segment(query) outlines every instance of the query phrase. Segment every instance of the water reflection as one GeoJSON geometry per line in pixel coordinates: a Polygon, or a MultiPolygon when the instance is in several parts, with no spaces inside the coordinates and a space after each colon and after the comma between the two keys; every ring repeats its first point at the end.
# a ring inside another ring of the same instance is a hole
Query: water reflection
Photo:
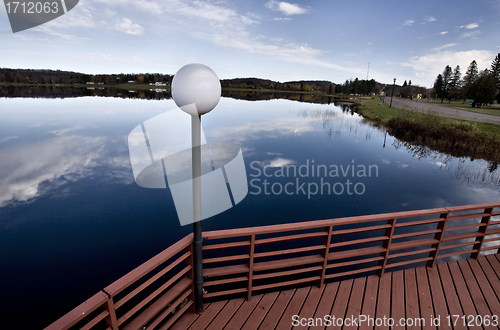
{"type": "Polygon", "coordinates": [[[99,173],[104,175],[100,178],[106,180],[121,181],[126,184],[134,181],[130,173],[130,163],[126,155],[111,155],[106,144],[112,143],[112,138],[103,136],[96,137],[77,135],[66,135],[72,129],[61,129],[52,132],[57,136],[41,141],[15,148],[0,150],[0,184],[2,188],[0,192],[0,207],[21,202],[29,202],[42,195],[49,194],[61,196],[72,194],[71,190],[66,188],[67,184],[99,173]]]}
{"type": "MultiPolygon", "coordinates": [[[[171,98],[170,90],[158,88],[146,88],[134,89],[134,84],[127,89],[112,87],[76,87],[56,84],[56,85],[43,86],[35,85],[4,85],[0,86],[0,97],[21,98],[71,98],[87,96],[114,97],[136,99],[162,100],[171,98]]],[[[260,91],[250,91],[224,90],[221,96],[238,100],[257,101],[283,99],[308,103],[325,104],[330,104],[339,98],[313,93],[292,93],[283,91],[272,93],[260,91]]]]}
{"type": "Polygon", "coordinates": [[[411,144],[406,142],[395,140],[392,144],[396,150],[406,150],[414,157],[421,159],[431,159],[436,160],[431,163],[439,167],[435,172],[446,172],[460,184],[465,184],[469,187],[484,187],[496,190],[500,190],[500,170],[498,170],[498,164],[494,162],[477,159],[471,159],[463,157],[459,158],[436,151],[424,146],[411,144]]]}
{"type": "Polygon", "coordinates": [[[324,110],[316,109],[303,109],[296,112],[296,115],[304,119],[309,121],[312,126],[316,129],[320,129],[326,132],[327,136],[331,138],[339,139],[342,131],[350,132],[356,136],[365,134],[364,135],[367,140],[371,139],[372,135],[380,133],[379,129],[374,129],[369,125],[367,125],[362,117],[354,112],[349,104],[338,104],[333,108],[324,110]]]}
{"type": "Polygon", "coordinates": [[[28,86],[24,85],[20,86],[8,85],[2,85],[0,88],[0,97],[19,98],[72,98],[93,96],[106,97],[114,97],[128,99],[141,99],[156,100],[171,99],[171,94],[169,90],[156,88],[148,89],[131,90],[116,88],[96,88],[92,87],[88,88],[83,88],[68,86],[51,85],[49,86],[28,86]]]}

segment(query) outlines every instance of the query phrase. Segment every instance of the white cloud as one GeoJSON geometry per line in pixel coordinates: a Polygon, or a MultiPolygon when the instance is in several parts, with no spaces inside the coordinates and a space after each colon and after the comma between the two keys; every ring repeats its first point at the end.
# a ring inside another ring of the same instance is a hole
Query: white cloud
{"type": "Polygon", "coordinates": [[[476,39],[476,36],[482,32],[479,30],[475,30],[475,31],[463,33],[463,34],[460,36],[465,38],[469,37],[473,39],[476,39]]]}
{"type": "Polygon", "coordinates": [[[445,31],[437,33],[439,35],[444,35],[448,33],[448,31],[445,31]]]}
{"type": "Polygon", "coordinates": [[[85,6],[80,5],[66,14],[56,19],[46,23],[45,26],[54,27],[62,27],[66,29],[69,27],[74,27],[95,28],[101,25],[94,20],[90,11],[92,7],[86,4],[85,6]]]}
{"type": "MultiPolygon", "coordinates": [[[[58,37],[70,43],[77,43],[84,40],[89,40],[89,38],[83,37],[78,37],[73,35],[57,32],[51,29],[50,26],[43,24],[45,25],[38,26],[32,29],[32,31],[38,34],[48,35],[58,37]]],[[[26,35],[13,35],[25,41],[37,41],[46,42],[51,41],[46,37],[30,37],[26,35]]]]}
{"type": "Polygon", "coordinates": [[[467,51],[457,51],[459,52],[447,51],[443,52],[439,51],[435,53],[425,55],[412,57],[406,62],[401,64],[402,66],[411,67],[417,72],[425,73],[421,77],[432,80],[448,65],[454,67],[459,64],[461,68],[467,68],[473,59],[477,61],[479,67],[486,67],[490,65],[491,60],[495,55],[493,52],[485,50],[471,50],[467,51]]]}
{"type": "Polygon", "coordinates": [[[47,133],[52,134],[59,136],[65,135],[68,133],[76,131],[81,130],[88,128],[95,128],[98,126],[92,126],[88,127],[83,125],[74,125],[76,126],[50,131],[47,133]]]}
{"type": "Polygon", "coordinates": [[[121,22],[119,20],[115,25],[115,29],[121,32],[126,34],[137,35],[142,35],[144,32],[144,28],[142,28],[139,24],[133,23],[130,19],[126,18],[123,18],[121,22]]]}
{"type": "Polygon", "coordinates": [[[466,29],[474,29],[478,27],[479,25],[476,23],[472,23],[470,24],[465,26],[466,29]]]}
{"type": "Polygon", "coordinates": [[[428,22],[432,22],[437,20],[432,16],[426,16],[424,20],[428,22]]]}
{"type": "Polygon", "coordinates": [[[324,53],[322,50],[314,48],[306,44],[300,44],[292,42],[283,41],[277,44],[266,43],[266,40],[261,37],[251,37],[247,32],[234,33],[234,31],[224,31],[226,32],[213,33],[203,32],[193,33],[194,36],[202,40],[210,40],[211,42],[224,47],[238,49],[247,53],[260,54],[272,57],[278,60],[305,65],[318,66],[324,68],[337,70],[343,72],[347,72],[354,75],[366,74],[365,70],[355,67],[344,66],[320,59],[319,56],[324,53]]]}
{"type": "Polygon", "coordinates": [[[2,143],[7,142],[11,140],[18,139],[18,136],[10,136],[0,139],[0,143],[2,143]]]}
{"type": "Polygon", "coordinates": [[[287,21],[292,19],[288,17],[282,18],[284,17],[276,17],[272,19],[275,21],[287,21]]]}
{"type": "Polygon", "coordinates": [[[297,4],[293,4],[286,2],[278,2],[274,0],[270,0],[272,1],[268,1],[265,5],[268,9],[281,11],[283,14],[288,15],[306,14],[309,10],[305,8],[301,7],[297,4]]]}
{"type": "Polygon", "coordinates": [[[457,45],[457,43],[449,43],[451,44],[447,44],[433,49],[431,50],[437,51],[441,51],[442,49],[451,47],[457,45]]]}
{"type": "Polygon", "coordinates": [[[407,20],[402,24],[405,26],[411,26],[413,25],[415,21],[413,20],[407,20]]]}
{"type": "Polygon", "coordinates": [[[272,167],[282,167],[296,163],[294,160],[281,158],[282,157],[277,157],[277,158],[271,161],[270,160],[269,166],[272,167]]]}

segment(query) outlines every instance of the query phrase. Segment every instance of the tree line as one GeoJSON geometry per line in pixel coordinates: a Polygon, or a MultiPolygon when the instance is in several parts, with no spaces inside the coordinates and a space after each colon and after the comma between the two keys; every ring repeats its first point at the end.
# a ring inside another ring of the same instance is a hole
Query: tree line
{"type": "MultiPolygon", "coordinates": [[[[87,84],[94,84],[117,85],[127,83],[149,84],[162,83],[170,86],[174,75],[156,73],[122,74],[88,74],[68,71],[54,70],[20,69],[0,68],[0,83],[28,85],[64,85],[87,84]]],[[[335,94],[354,95],[371,95],[378,94],[384,85],[374,80],[353,79],[347,80],[342,84],[337,84],[330,81],[314,80],[307,80],[280,82],[266,79],[254,78],[236,78],[232,79],[221,79],[221,86],[226,89],[231,88],[237,89],[264,90],[291,92],[319,92],[331,95],[335,94]]],[[[399,94],[415,94],[415,86],[411,86],[402,90],[397,85],[399,94]]]]}
{"type": "Polygon", "coordinates": [[[168,84],[172,82],[173,75],[162,74],[158,73],[130,74],[87,74],[69,71],[53,70],[19,69],[0,68],[0,83],[15,84],[63,84],[70,85],[75,84],[100,83],[109,85],[120,84],[130,82],[134,82],[147,84],[152,83],[163,83],[168,84]]]}
{"type": "MultiPolygon", "coordinates": [[[[15,84],[25,84],[46,85],[59,84],[63,85],[84,84],[90,83],[97,84],[115,85],[126,83],[137,83],[141,84],[162,83],[170,85],[174,75],[155,73],[127,74],[87,74],[67,71],[55,70],[19,69],[0,68],[0,83],[15,84]]],[[[221,80],[222,87],[227,88],[258,89],[266,89],[286,91],[323,92],[332,93],[335,88],[335,84],[329,81],[292,81],[283,83],[270,80],[255,78],[237,78],[235,79],[225,79],[221,80]]]]}
{"type": "Polygon", "coordinates": [[[446,99],[450,102],[453,100],[461,100],[465,103],[467,99],[472,100],[472,107],[481,107],[482,105],[491,104],[496,100],[500,104],[500,52],[492,62],[490,68],[479,71],[477,63],[474,59],[471,63],[462,79],[461,69],[459,65],[452,69],[448,64],[445,68],[442,73],[438,75],[434,83],[433,91],[436,97],[441,99],[441,103],[446,99]]]}
{"type": "Polygon", "coordinates": [[[356,77],[354,80],[350,79],[341,84],[335,86],[335,94],[356,95],[371,95],[378,94],[380,90],[380,86],[381,84],[377,82],[373,79],[369,80],[360,80],[356,77]]]}

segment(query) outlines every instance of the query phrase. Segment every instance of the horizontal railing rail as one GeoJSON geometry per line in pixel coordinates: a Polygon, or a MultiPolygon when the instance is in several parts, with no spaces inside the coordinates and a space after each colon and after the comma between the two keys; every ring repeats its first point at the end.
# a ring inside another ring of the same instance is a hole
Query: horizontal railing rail
{"type": "MultiPolygon", "coordinates": [[[[315,282],[321,287],[325,282],[375,272],[381,277],[385,272],[421,263],[431,267],[438,261],[469,255],[474,258],[487,251],[500,249],[500,203],[461,206],[361,216],[276,225],[204,232],[203,255],[204,299],[218,299],[223,296],[244,295],[249,301],[254,293],[289,286],[309,285],[315,282]]],[[[193,305],[193,236],[190,234],[99,292],[48,327],[47,330],[64,329],[167,329],[193,305]]]]}
{"type": "Polygon", "coordinates": [[[286,224],[204,232],[203,263],[205,298],[210,298],[244,293],[249,300],[254,292],[315,282],[321,287],[325,281],[365,273],[375,272],[382,276],[385,272],[413,264],[424,263],[431,267],[439,260],[469,254],[476,259],[482,252],[500,248],[500,220],[493,220],[500,212],[500,202],[462,206],[361,216],[286,224]]]}

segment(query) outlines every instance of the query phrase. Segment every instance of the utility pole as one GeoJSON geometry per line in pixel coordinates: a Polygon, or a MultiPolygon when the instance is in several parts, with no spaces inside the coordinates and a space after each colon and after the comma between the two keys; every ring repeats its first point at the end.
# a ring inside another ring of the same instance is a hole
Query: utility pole
{"type": "Polygon", "coordinates": [[[394,78],[393,87],[391,97],[391,102],[389,107],[392,107],[392,102],[394,93],[396,78],[394,78]]]}

